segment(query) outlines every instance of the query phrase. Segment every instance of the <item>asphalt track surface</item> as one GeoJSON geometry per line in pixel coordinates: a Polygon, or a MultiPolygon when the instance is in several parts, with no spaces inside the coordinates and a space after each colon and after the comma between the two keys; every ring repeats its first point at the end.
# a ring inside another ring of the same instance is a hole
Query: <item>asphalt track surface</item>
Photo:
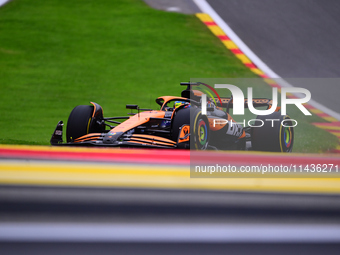
{"type": "Polygon", "coordinates": [[[208,2],[248,46],[271,68],[282,77],[287,78],[300,77],[304,78],[311,77],[340,77],[340,71],[338,67],[340,64],[340,46],[338,42],[340,39],[340,21],[339,17],[340,9],[340,2],[336,0],[329,0],[325,1],[315,0],[301,0],[297,1],[293,0],[259,0],[255,1],[249,0],[208,0],[208,2]]]}
{"type": "MultiPolygon", "coordinates": [[[[219,15],[234,31],[249,48],[268,66],[276,73],[283,78],[340,78],[340,46],[338,42],[340,38],[340,21],[339,17],[340,7],[340,2],[336,0],[323,1],[319,0],[255,0],[209,0],[207,1],[219,15]]],[[[338,113],[340,108],[339,104],[340,86],[337,81],[331,80],[326,88],[320,79],[309,85],[304,82],[303,86],[311,91],[313,99],[338,113]]],[[[296,80],[293,85],[302,87],[296,80]]]]}

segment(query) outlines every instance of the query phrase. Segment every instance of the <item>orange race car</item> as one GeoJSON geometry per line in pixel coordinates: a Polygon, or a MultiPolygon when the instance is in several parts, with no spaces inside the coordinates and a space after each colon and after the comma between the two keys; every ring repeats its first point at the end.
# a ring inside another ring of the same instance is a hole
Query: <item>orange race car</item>
{"type": "MultiPolygon", "coordinates": [[[[181,92],[181,97],[175,96],[164,96],[157,98],[156,103],[160,106],[159,110],[142,109],[137,105],[126,105],[126,109],[137,110],[126,117],[104,117],[102,108],[98,103],[91,102],[92,105],[80,105],[75,107],[69,115],[66,130],[66,143],[63,143],[63,121],[59,122],[50,141],[52,145],[104,146],[109,147],[135,147],[196,149],[203,150],[207,149],[222,150],[255,150],[285,152],[292,152],[294,133],[292,125],[281,126],[282,120],[289,121],[290,117],[281,115],[278,108],[271,116],[258,116],[252,126],[246,126],[235,122],[229,113],[229,109],[233,107],[233,97],[221,98],[213,88],[203,83],[196,83],[184,82],[180,84],[188,87],[181,92]],[[202,92],[192,87],[205,85],[214,91],[217,97],[210,97],[205,103],[206,115],[202,115],[202,102],[201,98],[202,92]],[[265,118],[281,120],[275,122],[267,122],[265,118]]],[[[254,107],[271,107],[272,100],[264,98],[252,100],[254,107]]]]}

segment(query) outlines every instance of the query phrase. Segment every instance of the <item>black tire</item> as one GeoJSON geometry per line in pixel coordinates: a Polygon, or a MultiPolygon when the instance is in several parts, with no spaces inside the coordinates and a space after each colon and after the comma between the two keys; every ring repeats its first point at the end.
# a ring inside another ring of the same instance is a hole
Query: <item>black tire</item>
{"type": "Polygon", "coordinates": [[[252,149],[258,151],[284,152],[292,152],[293,145],[294,141],[294,130],[292,121],[288,115],[282,116],[280,112],[275,112],[267,116],[257,116],[258,121],[255,121],[254,126],[259,126],[263,123],[258,120],[262,120],[264,124],[260,127],[252,127],[252,149]],[[270,121],[270,119],[274,119],[277,121],[270,121]],[[284,126],[281,124],[284,119],[284,126]]]}
{"type": "Polygon", "coordinates": [[[200,110],[196,108],[184,108],[176,111],[172,120],[171,135],[172,140],[178,142],[178,138],[182,125],[190,125],[190,149],[203,150],[207,149],[209,141],[210,135],[209,125],[208,118],[202,115],[200,110]]]}
{"type": "Polygon", "coordinates": [[[200,150],[204,150],[208,148],[208,147],[210,136],[209,122],[207,117],[201,114],[201,111],[198,109],[193,109],[191,110],[190,119],[190,131],[191,135],[190,140],[190,148],[193,149],[200,150]]]}
{"type": "Polygon", "coordinates": [[[171,126],[171,139],[176,142],[178,142],[178,138],[180,131],[180,130],[183,125],[190,125],[190,108],[185,108],[183,109],[178,109],[174,114],[171,126]]]}
{"type": "Polygon", "coordinates": [[[92,116],[94,109],[94,107],[89,105],[79,105],[74,108],[70,114],[68,119],[66,132],[67,142],[71,142],[80,137],[89,133],[90,131],[90,125],[92,116]]]}

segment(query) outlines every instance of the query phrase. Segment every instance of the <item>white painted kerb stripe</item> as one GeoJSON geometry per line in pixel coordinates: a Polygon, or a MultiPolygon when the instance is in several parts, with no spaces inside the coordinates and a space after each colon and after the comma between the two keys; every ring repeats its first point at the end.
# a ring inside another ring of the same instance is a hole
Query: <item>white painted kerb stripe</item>
{"type": "Polygon", "coordinates": [[[0,241],[63,241],[68,242],[75,241],[80,242],[96,241],[136,242],[267,242],[336,242],[340,242],[340,225],[330,225],[262,224],[251,225],[239,224],[130,224],[78,223],[0,223],[0,241]]]}
{"type": "Polygon", "coordinates": [[[0,6],[1,6],[10,0],[0,0],[0,6]]]}
{"type": "MultiPolygon", "coordinates": [[[[281,79],[275,80],[280,86],[285,87],[293,87],[292,85],[285,81],[277,74],[270,68],[250,49],[237,35],[225,22],[215,11],[205,0],[193,0],[200,9],[205,13],[209,14],[215,22],[228,36],[241,50],[255,65],[271,78],[279,78],[281,79]]],[[[318,109],[339,120],[340,120],[340,114],[313,100],[311,100],[307,103],[318,109]]]]}

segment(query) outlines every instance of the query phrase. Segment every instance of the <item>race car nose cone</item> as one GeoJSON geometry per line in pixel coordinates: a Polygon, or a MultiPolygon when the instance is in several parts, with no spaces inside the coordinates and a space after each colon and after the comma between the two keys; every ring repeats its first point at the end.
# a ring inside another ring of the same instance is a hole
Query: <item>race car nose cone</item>
{"type": "Polygon", "coordinates": [[[124,132],[110,132],[106,134],[103,139],[103,143],[107,144],[111,144],[115,142],[123,133],[124,132]]]}

